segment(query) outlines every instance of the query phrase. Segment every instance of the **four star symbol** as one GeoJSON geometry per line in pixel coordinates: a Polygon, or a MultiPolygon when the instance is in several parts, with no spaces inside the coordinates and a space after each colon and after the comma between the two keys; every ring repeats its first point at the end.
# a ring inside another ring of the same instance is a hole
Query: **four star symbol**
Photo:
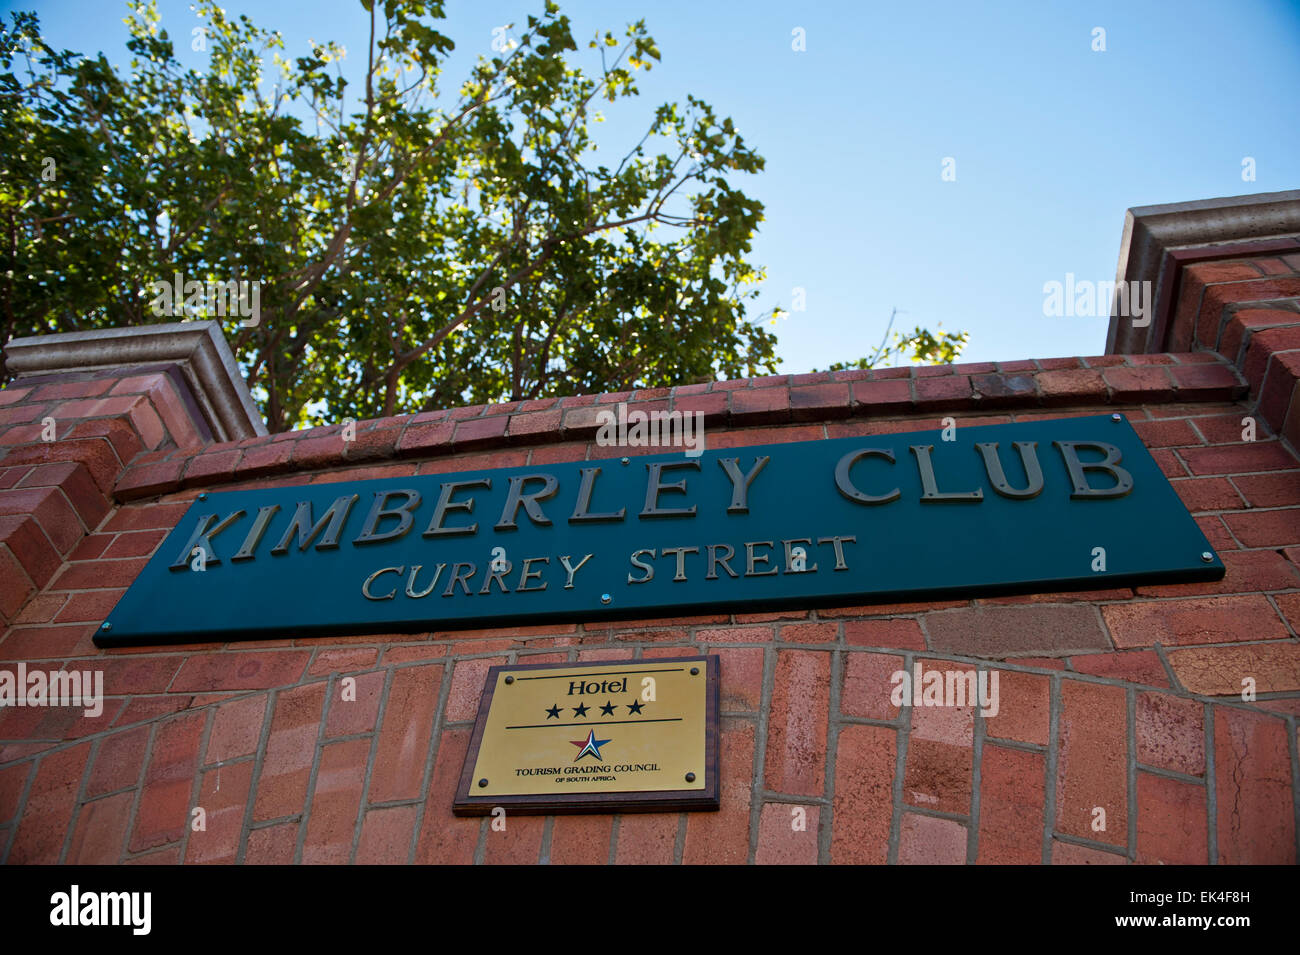
{"type": "MultiPolygon", "coordinates": [[[[604,704],[599,706],[602,716],[611,716],[616,715],[617,704],[613,704],[610,699],[604,704]]],[[[546,708],[547,719],[553,718],[560,719],[561,711],[558,704],[553,704],[550,708],[546,708]]],[[[643,707],[642,703],[634,698],[634,702],[626,705],[630,714],[641,714],[643,707]]],[[[588,705],[581,703],[577,706],[572,708],[576,717],[585,717],[589,709],[588,705]]]]}

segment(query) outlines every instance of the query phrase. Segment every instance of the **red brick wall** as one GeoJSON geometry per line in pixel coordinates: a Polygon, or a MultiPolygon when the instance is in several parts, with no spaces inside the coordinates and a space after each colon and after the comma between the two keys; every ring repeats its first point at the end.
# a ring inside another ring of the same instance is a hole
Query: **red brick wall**
{"type": "Polygon", "coordinates": [[[474,408],[361,423],[351,445],[333,427],[198,448],[169,422],[159,435],[124,406],[49,384],[0,392],[3,421],[21,430],[50,410],[61,421],[58,441],[32,444],[26,431],[4,433],[0,475],[0,555],[23,570],[5,569],[0,666],[102,668],[109,700],[97,720],[74,708],[0,709],[0,858],[3,862],[1081,862],[1296,862],[1296,724],[1300,701],[1300,465],[1281,432],[1296,426],[1294,308],[1282,307],[1228,311],[1224,323],[1245,369],[1211,351],[794,376],[474,408]],[[1214,583],[781,613],[744,613],[547,627],[97,650],[90,636],[199,491],[557,462],[638,452],[594,445],[596,406],[629,399],[643,406],[705,411],[710,448],[935,428],[947,413],[971,425],[1111,411],[1126,413],[1226,563],[1227,577],[1214,583]],[[449,811],[484,679],[491,664],[682,655],[715,651],[722,656],[722,810],[716,813],[509,817],[505,832],[449,811]],[[920,660],[927,667],[995,667],[1001,675],[1001,712],[891,706],[889,675],[920,660]],[[1241,677],[1256,678],[1260,701],[1241,702],[1241,677]],[[1241,441],[1244,415],[1257,417],[1257,441],[1241,441]],[[340,680],[356,677],[357,701],[342,702],[340,680]],[[189,827],[193,807],[205,809],[206,831],[189,827]],[[806,830],[791,827],[795,808],[804,809],[806,830]],[[1105,831],[1093,829],[1096,806],[1106,812],[1105,831]]]}

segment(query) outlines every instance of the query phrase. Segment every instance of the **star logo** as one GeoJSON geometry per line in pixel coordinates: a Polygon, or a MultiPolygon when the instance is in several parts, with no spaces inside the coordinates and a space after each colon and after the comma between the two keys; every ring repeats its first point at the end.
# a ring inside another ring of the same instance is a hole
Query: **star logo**
{"type": "Polygon", "coordinates": [[[596,739],[593,729],[591,730],[586,740],[574,741],[569,741],[574,745],[580,747],[580,751],[574,761],[576,762],[587,755],[592,755],[599,760],[603,758],[599,748],[611,741],[608,739],[596,739]]]}
{"type": "Polygon", "coordinates": [[[642,709],[642,705],[640,701],[634,701],[634,704],[628,704],[629,711],[633,714],[640,714],[642,709]]]}
{"type": "Polygon", "coordinates": [[[560,712],[558,705],[554,705],[544,711],[547,713],[547,718],[559,718],[560,712]]]}
{"type": "Polygon", "coordinates": [[[583,702],[577,707],[573,708],[576,717],[584,717],[588,711],[588,707],[583,702]]]}
{"type": "Polygon", "coordinates": [[[614,715],[615,707],[611,702],[607,701],[607,703],[600,707],[602,715],[614,715]]]}

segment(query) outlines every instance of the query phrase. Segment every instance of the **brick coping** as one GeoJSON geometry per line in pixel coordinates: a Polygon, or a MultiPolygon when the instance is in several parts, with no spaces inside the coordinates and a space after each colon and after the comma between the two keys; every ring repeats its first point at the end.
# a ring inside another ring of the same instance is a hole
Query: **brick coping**
{"type": "Polygon", "coordinates": [[[356,441],[343,442],[341,423],[204,447],[161,450],[139,454],[124,470],[114,489],[117,500],[128,501],[198,486],[209,487],[290,472],[303,473],[401,458],[429,457],[594,438],[602,411],[624,401],[630,410],[701,413],[706,427],[722,431],[753,426],[823,422],[849,418],[901,416],[938,411],[970,412],[1233,400],[1246,396],[1249,387],[1237,367],[1216,353],[1195,352],[1032,360],[783,375],[630,391],[471,406],[356,422],[356,441]]]}

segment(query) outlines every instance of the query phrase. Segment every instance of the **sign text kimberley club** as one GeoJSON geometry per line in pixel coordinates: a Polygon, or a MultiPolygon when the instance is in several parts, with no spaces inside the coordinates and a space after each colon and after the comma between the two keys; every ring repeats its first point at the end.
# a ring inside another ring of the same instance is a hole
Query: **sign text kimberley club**
{"type": "Polygon", "coordinates": [[[1127,421],[1120,416],[1101,416],[817,441],[449,474],[213,493],[196,500],[97,633],[100,645],[252,638],[289,630],[301,633],[449,628],[697,609],[822,604],[1015,591],[1057,591],[1143,582],[1218,579],[1222,564],[1127,421]]]}

